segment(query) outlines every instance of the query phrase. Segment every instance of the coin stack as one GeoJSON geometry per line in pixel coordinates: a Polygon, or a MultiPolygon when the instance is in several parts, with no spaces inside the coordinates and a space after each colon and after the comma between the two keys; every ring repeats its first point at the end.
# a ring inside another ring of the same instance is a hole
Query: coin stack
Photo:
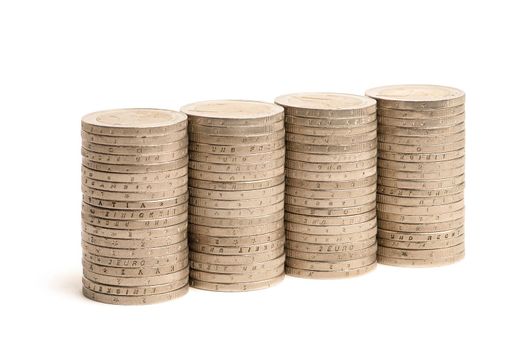
{"type": "Polygon", "coordinates": [[[285,209],[286,245],[286,274],[308,278],[341,278],[359,275],[372,270],[376,265],[376,212],[375,201],[376,179],[376,102],[368,97],[330,93],[301,93],[278,97],[275,102],[285,108],[286,136],[286,186],[285,209]]]}
{"type": "Polygon", "coordinates": [[[82,216],[83,278],[83,294],[88,298],[101,302],[116,304],[148,304],[172,299],[184,295],[188,289],[188,275],[187,218],[188,214],[187,167],[187,117],[182,113],[167,110],[145,109],[123,109],[92,113],[82,118],[82,189],[83,193],[82,216]]]}
{"type": "Polygon", "coordinates": [[[189,204],[190,280],[191,287],[215,291],[247,291],[270,287],[284,278],[284,230],[283,226],[284,206],[284,173],[285,149],[283,109],[273,104],[251,101],[222,100],[195,103],[181,108],[189,117],[189,182],[190,200],[189,204]]]}
{"type": "Polygon", "coordinates": [[[465,121],[465,96],[463,92],[454,88],[428,85],[400,85],[381,87],[369,90],[366,94],[378,101],[378,187],[377,191],[378,233],[379,240],[378,259],[379,263],[401,266],[431,266],[449,264],[464,258],[464,251],[465,121]]]}

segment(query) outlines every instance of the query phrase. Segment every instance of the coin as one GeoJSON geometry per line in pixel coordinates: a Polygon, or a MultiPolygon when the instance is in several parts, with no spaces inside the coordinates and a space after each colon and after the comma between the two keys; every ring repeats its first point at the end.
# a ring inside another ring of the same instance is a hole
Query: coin
{"type": "Polygon", "coordinates": [[[146,146],[154,146],[172,143],[182,140],[188,136],[186,128],[178,131],[173,132],[160,136],[109,136],[89,133],[82,130],[81,133],[82,140],[93,144],[113,146],[131,146],[135,147],[146,146]]]}
{"type": "Polygon", "coordinates": [[[329,128],[311,127],[288,124],[286,124],[286,132],[304,135],[319,136],[349,136],[372,132],[377,131],[377,124],[375,122],[364,124],[350,128],[329,128]]]}
{"type": "Polygon", "coordinates": [[[118,165],[151,165],[159,163],[173,162],[187,155],[187,149],[180,150],[163,153],[132,155],[117,155],[98,153],[86,150],[85,148],[82,148],[82,156],[86,158],[86,160],[90,160],[94,162],[118,165]]]}
{"type": "Polygon", "coordinates": [[[289,221],[285,222],[286,231],[290,231],[302,233],[307,234],[319,235],[323,234],[330,235],[336,235],[356,233],[368,230],[376,226],[377,222],[375,218],[371,219],[371,220],[357,224],[339,225],[311,225],[308,223],[297,223],[289,221]]]}
{"type": "MultiPolygon", "coordinates": [[[[400,197],[392,195],[386,194],[377,194],[377,202],[379,203],[396,205],[407,206],[417,206],[442,205],[459,201],[464,199],[464,194],[463,189],[458,192],[453,194],[444,195],[440,195],[440,191],[429,191],[437,194],[433,197],[416,197],[412,198],[400,197]]],[[[394,188],[392,191],[395,192],[394,188]]]]}
{"type": "Polygon", "coordinates": [[[212,135],[217,136],[251,136],[261,134],[276,132],[284,128],[284,120],[270,124],[261,126],[238,126],[224,127],[220,128],[213,126],[205,126],[197,124],[190,124],[188,127],[188,131],[191,133],[203,133],[212,135]]]}
{"type": "Polygon", "coordinates": [[[187,202],[189,197],[189,193],[187,192],[179,196],[165,199],[154,200],[150,201],[125,201],[105,200],[83,195],[83,202],[100,208],[115,209],[126,209],[130,210],[147,209],[157,209],[171,207],[175,206],[179,204],[187,202]]]}
{"type": "Polygon", "coordinates": [[[437,231],[443,231],[455,229],[464,226],[464,218],[460,217],[449,221],[429,223],[403,223],[380,220],[378,221],[378,225],[379,229],[401,232],[410,232],[429,233],[437,231]]]}
{"type": "Polygon", "coordinates": [[[120,155],[143,155],[147,154],[150,155],[158,153],[164,153],[175,152],[182,149],[187,147],[188,143],[188,138],[184,138],[179,141],[174,142],[165,144],[157,145],[132,146],[126,145],[122,146],[118,145],[103,145],[89,142],[85,140],[82,140],[82,147],[90,151],[98,153],[120,155]]]}
{"type": "Polygon", "coordinates": [[[182,130],[187,127],[187,116],[183,113],[168,110],[154,109],[118,109],[95,112],[87,115],[82,118],[82,130],[93,134],[113,136],[129,136],[140,137],[164,135],[173,132],[182,130]]]}
{"type": "Polygon", "coordinates": [[[195,188],[212,190],[231,191],[241,191],[258,190],[262,189],[269,188],[282,184],[284,180],[284,176],[283,171],[281,174],[271,178],[259,180],[245,181],[231,182],[227,182],[208,180],[202,180],[190,178],[188,183],[190,187],[195,188]]]}
{"type": "Polygon", "coordinates": [[[212,199],[193,197],[189,200],[190,205],[193,205],[199,207],[211,208],[224,209],[241,209],[263,207],[275,204],[284,200],[284,192],[271,196],[263,197],[259,199],[228,200],[220,199],[212,199]]]}
{"type": "Polygon", "coordinates": [[[189,169],[189,176],[194,180],[214,181],[223,182],[237,182],[254,181],[261,180],[270,179],[283,174],[284,172],[284,166],[269,170],[263,171],[243,173],[239,172],[225,173],[204,171],[189,169]]]}
{"type": "Polygon", "coordinates": [[[82,184],[87,187],[97,190],[102,190],[112,192],[158,192],[167,191],[173,188],[176,188],[187,184],[187,177],[185,176],[163,182],[149,183],[131,182],[133,183],[119,182],[113,182],[90,179],[82,176],[82,184]]]}
{"type": "Polygon", "coordinates": [[[193,215],[211,218],[221,218],[219,219],[228,218],[243,218],[258,217],[268,215],[275,213],[281,212],[284,206],[284,200],[271,205],[252,208],[232,209],[225,209],[209,208],[199,207],[191,205],[189,208],[189,213],[193,215]]]}
{"type": "Polygon", "coordinates": [[[254,145],[262,143],[269,143],[283,138],[286,130],[282,129],[277,131],[268,133],[247,136],[243,135],[211,135],[204,133],[189,132],[189,137],[191,141],[211,144],[226,145],[240,145],[244,144],[249,145],[254,145]]]}
{"type": "Polygon", "coordinates": [[[391,143],[379,142],[378,145],[379,152],[381,151],[403,153],[409,153],[413,154],[420,153],[441,153],[459,150],[465,148],[465,140],[460,140],[455,142],[447,144],[433,145],[407,145],[395,144],[391,143]]]}
{"type": "Polygon", "coordinates": [[[345,261],[362,258],[369,256],[376,256],[377,244],[373,245],[373,246],[359,250],[353,250],[344,252],[324,253],[316,253],[296,251],[291,249],[286,249],[286,256],[292,258],[311,261],[329,262],[336,263],[343,261],[345,261]]]}
{"type": "Polygon", "coordinates": [[[154,257],[156,256],[139,258],[117,258],[100,256],[86,252],[83,253],[83,259],[86,261],[105,266],[114,267],[136,267],[134,268],[149,266],[149,267],[169,265],[182,260],[187,260],[188,256],[188,250],[187,248],[177,253],[154,257]]]}
{"type": "Polygon", "coordinates": [[[236,274],[254,272],[259,271],[263,271],[267,269],[275,268],[284,264],[285,259],[285,255],[283,253],[281,256],[275,259],[267,261],[245,265],[221,265],[191,261],[190,264],[191,268],[194,270],[217,273],[228,274],[236,274]]]}
{"type": "Polygon", "coordinates": [[[112,229],[103,228],[91,225],[85,222],[82,222],[82,231],[91,234],[102,237],[110,238],[131,239],[146,239],[164,237],[171,235],[177,235],[186,231],[188,226],[187,222],[183,222],[179,224],[161,228],[153,228],[141,230],[112,229]]]}
{"type": "Polygon", "coordinates": [[[166,246],[151,248],[126,249],[103,247],[94,245],[84,241],[82,241],[82,248],[85,253],[93,254],[99,256],[128,259],[135,258],[143,258],[155,256],[155,257],[168,255],[177,253],[185,249],[185,245],[181,244],[177,244],[166,246]]]}
{"type": "Polygon", "coordinates": [[[406,153],[390,152],[382,150],[380,152],[379,159],[383,159],[395,161],[410,162],[435,162],[449,160],[464,157],[465,153],[465,149],[464,148],[460,149],[446,152],[436,153],[406,153]]]}
{"type": "Polygon", "coordinates": [[[349,136],[315,136],[299,134],[292,133],[290,132],[286,133],[286,141],[294,142],[313,145],[328,145],[332,144],[341,145],[351,145],[356,143],[360,143],[374,140],[377,136],[376,130],[367,133],[365,133],[349,136]]]}
{"type": "Polygon", "coordinates": [[[292,258],[288,258],[286,261],[286,266],[293,268],[301,269],[305,270],[322,271],[346,271],[370,265],[376,262],[376,255],[371,255],[362,258],[354,259],[346,261],[333,263],[329,262],[325,262],[311,261],[292,258]]]}
{"type": "Polygon", "coordinates": [[[285,164],[288,169],[300,170],[305,171],[328,172],[332,173],[333,172],[337,173],[338,172],[352,171],[371,168],[372,167],[376,167],[377,161],[376,156],[368,159],[359,161],[351,162],[318,163],[305,162],[291,159],[286,160],[285,164]]]}
{"type": "Polygon", "coordinates": [[[436,223],[440,222],[453,220],[464,217],[465,210],[463,206],[458,210],[451,212],[447,211],[443,213],[431,215],[414,215],[394,214],[380,211],[377,211],[377,216],[379,220],[389,221],[393,222],[404,223],[436,223]]]}
{"type": "Polygon", "coordinates": [[[84,296],[95,301],[110,304],[123,305],[127,305],[150,304],[162,302],[178,298],[186,294],[188,290],[188,285],[179,289],[170,292],[164,293],[147,295],[135,296],[125,296],[115,295],[100,293],[95,292],[84,287],[82,290],[84,296]]]}
{"type": "Polygon", "coordinates": [[[303,180],[291,178],[286,178],[286,185],[296,187],[313,190],[348,190],[357,188],[370,186],[375,184],[377,179],[377,175],[372,175],[367,177],[353,180],[332,182],[326,181],[317,181],[303,180]]]}
{"type": "Polygon", "coordinates": [[[193,161],[197,161],[210,163],[227,164],[233,165],[240,164],[249,164],[272,161],[283,157],[285,153],[285,148],[284,147],[273,151],[262,153],[247,155],[225,154],[216,154],[196,152],[194,151],[190,152],[189,158],[193,161]]]}
{"type": "Polygon", "coordinates": [[[451,212],[462,209],[464,206],[464,199],[458,201],[447,204],[442,205],[420,206],[412,207],[414,206],[407,206],[395,205],[380,203],[377,204],[377,208],[379,212],[386,213],[398,214],[415,215],[425,215],[438,214],[442,213],[451,212]]]}
{"type": "Polygon", "coordinates": [[[236,172],[245,173],[263,171],[267,170],[271,170],[282,167],[285,164],[284,157],[283,157],[265,162],[250,164],[252,163],[240,164],[221,164],[204,162],[194,161],[189,161],[189,168],[194,170],[207,171],[215,173],[219,173],[221,172],[230,174],[236,172]]]}
{"type": "Polygon", "coordinates": [[[190,271],[190,278],[193,280],[203,281],[213,283],[246,283],[253,282],[270,279],[282,275],[284,272],[284,263],[275,268],[271,268],[267,267],[264,270],[250,271],[246,273],[230,274],[218,273],[195,270],[194,269],[190,271]]]}
{"type": "Polygon", "coordinates": [[[445,128],[459,124],[464,123],[465,119],[465,114],[460,114],[454,116],[441,118],[423,119],[417,119],[395,118],[378,115],[377,120],[380,125],[389,126],[401,127],[408,128],[422,128],[426,129],[441,128],[445,128]]]}
{"type": "Polygon", "coordinates": [[[446,231],[439,231],[427,233],[398,232],[380,229],[378,231],[378,237],[390,240],[398,241],[411,242],[426,242],[442,240],[446,240],[463,235],[464,235],[464,226],[459,226],[458,228],[446,231]]]}
{"type": "Polygon", "coordinates": [[[189,151],[199,152],[204,153],[219,154],[240,155],[246,155],[270,152],[284,147],[285,143],[285,139],[280,139],[274,141],[270,143],[263,144],[243,145],[220,145],[204,143],[193,141],[189,144],[189,151]]]}
{"type": "Polygon", "coordinates": [[[288,150],[286,153],[286,160],[295,160],[312,163],[317,163],[315,162],[323,163],[346,162],[353,162],[358,161],[365,160],[376,157],[377,153],[376,149],[364,152],[357,153],[337,154],[313,154],[301,152],[296,152],[288,150]]]}
{"type": "Polygon", "coordinates": [[[295,241],[299,241],[305,243],[329,244],[336,243],[346,243],[363,240],[369,239],[376,236],[377,232],[377,228],[373,226],[373,228],[363,231],[356,232],[352,233],[335,235],[321,234],[308,234],[297,232],[289,231],[291,230],[286,231],[286,239],[295,241]]]}
{"type": "Polygon", "coordinates": [[[292,178],[310,181],[345,181],[357,179],[370,176],[376,174],[377,171],[376,167],[369,167],[371,168],[361,170],[342,172],[320,172],[306,171],[291,169],[290,168],[286,169],[286,176],[292,178]]]}
{"type": "Polygon", "coordinates": [[[123,220],[109,219],[97,217],[90,215],[91,214],[82,213],[82,219],[87,223],[91,225],[105,228],[122,229],[142,229],[155,228],[166,227],[181,223],[187,220],[188,214],[186,212],[178,216],[162,218],[158,219],[148,220],[123,220]]]}
{"type": "Polygon", "coordinates": [[[131,287],[155,285],[175,282],[188,276],[189,272],[187,268],[182,269],[182,270],[172,273],[162,275],[139,277],[126,277],[102,275],[85,269],[83,271],[84,277],[96,283],[117,286],[131,287]]]}
{"type": "Polygon", "coordinates": [[[187,176],[187,165],[177,169],[160,172],[139,174],[111,173],[89,169],[83,166],[82,169],[82,174],[83,178],[94,180],[112,182],[116,182],[133,183],[137,182],[142,183],[160,183],[176,179],[182,177],[187,176]]]}
{"type": "Polygon", "coordinates": [[[290,239],[286,240],[285,247],[292,250],[297,251],[317,253],[330,253],[351,251],[364,249],[376,244],[376,240],[374,236],[372,238],[365,240],[346,243],[328,244],[306,243],[289,240],[290,239]]]}
{"type": "Polygon", "coordinates": [[[94,161],[89,160],[85,158],[82,159],[82,165],[90,169],[110,173],[139,174],[161,172],[175,170],[188,165],[188,156],[183,157],[178,159],[170,162],[163,163],[159,163],[147,165],[138,165],[134,164],[130,165],[122,164],[111,164],[101,163],[94,161]]]}
{"type": "Polygon", "coordinates": [[[300,269],[287,266],[285,268],[285,272],[289,275],[295,277],[318,279],[345,278],[353,277],[372,271],[376,266],[376,262],[367,266],[338,271],[321,271],[300,269]]]}
{"type": "Polygon", "coordinates": [[[150,267],[129,268],[111,267],[94,264],[95,263],[84,261],[82,262],[84,270],[87,270],[100,275],[124,277],[125,278],[143,277],[158,276],[175,273],[185,268],[188,263],[188,258],[169,265],[150,267]]]}
{"type": "Polygon", "coordinates": [[[341,145],[312,145],[289,141],[286,142],[286,147],[289,151],[293,151],[306,153],[321,154],[332,153],[336,154],[341,153],[357,153],[363,152],[370,151],[374,150],[377,146],[376,138],[372,140],[345,146],[341,145]]]}
{"type": "Polygon", "coordinates": [[[286,212],[285,217],[286,222],[306,224],[312,226],[329,226],[334,225],[339,226],[360,224],[365,222],[371,220],[376,217],[375,209],[367,212],[360,214],[348,216],[335,217],[331,217],[311,216],[295,214],[286,212]]]}
{"type": "Polygon", "coordinates": [[[164,293],[170,292],[181,288],[188,285],[188,277],[181,279],[181,280],[165,284],[139,287],[126,287],[106,285],[93,282],[85,278],[82,278],[83,287],[94,292],[99,293],[120,296],[145,296],[164,293]]]}
{"type": "Polygon", "coordinates": [[[463,259],[465,255],[465,251],[463,251],[455,255],[435,258],[421,259],[410,259],[396,258],[386,257],[379,255],[377,257],[377,261],[382,264],[397,266],[421,267],[436,266],[441,266],[450,264],[454,263],[463,259]]]}
{"type": "Polygon", "coordinates": [[[189,191],[192,197],[215,199],[216,200],[230,200],[234,201],[241,200],[249,200],[253,199],[264,198],[268,196],[273,196],[279,194],[283,192],[286,185],[283,182],[274,186],[260,189],[252,190],[226,191],[218,190],[202,189],[194,187],[190,187],[189,191]]]}
{"type": "Polygon", "coordinates": [[[402,171],[430,171],[428,172],[434,171],[454,169],[455,168],[464,166],[465,162],[465,157],[450,160],[428,163],[418,163],[402,162],[379,159],[378,164],[379,168],[402,171]]]}
{"type": "Polygon", "coordinates": [[[127,239],[109,238],[97,236],[84,232],[82,232],[82,239],[85,241],[97,246],[127,249],[146,248],[160,247],[170,245],[181,242],[187,243],[187,236],[186,232],[179,233],[178,235],[171,235],[164,238],[138,239],[127,239]]]}
{"type": "MultiPolygon", "coordinates": [[[[377,188],[377,192],[381,191],[381,187],[391,187],[406,190],[434,190],[441,189],[449,187],[454,187],[459,186],[464,183],[465,179],[465,175],[462,171],[462,173],[457,175],[445,178],[424,180],[420,179],[403,179],[389,178],[384,176],[379,176],[377,180],[378,185],[377,188]]],[[[378,174],[380,175],[380,169],[378,174]]]]}
{"type": "Polygon", "coordinates": [[[427,118],[429,119],[456,115],[461,114],[465,112],[465,105],[463,104],[461,105],[445,108],[428,109],[420,111],[400,109],[386,108],[377,108],[377,114],[397,118],[421,118],[419,119],[427,118]]]}
{"type": "Polygon", "coordinates": [[[463,105],[465,101],[465,93],[455,88],[435,85],[392,85],[390,86],[385,86],[372,89],[366,91],[366,95],[378,101],[378,108],[404,109],[409,110],[422,110],[440,108],[446,108],[463,105]]]}
{"type": "Polygon", "coordinates": [[[194,288],[202,289],[212,291],[229,292],[252,291],[271,287],[280,282],[284,279],[285,275],[283,272],[281,275],[266,280],[253,282],[235,283],[215,283],[196,280],[194,279],[190,280],[190,286],[194,288]]]}
{"type": "Polygon", "coordinates": [[[378,244],[383,247],[399,249],[410,250],[438,249],[445,248],[458,245],[464,242],[464,235],[460,235],[449,239],[445,239],[419,242],[415,241],[398,241],[381,238],[378,239],[378,244]]]}
{"type": "Polygon", "coordinates": [[[355,215],[370,211],[371,210],[375,210],[375,201],[373,200],[372,202],[362,205],[351,207],[345,207],[323,208],[316,208],[297,206],[290,204],[286,203],[285,208],[287,212],[295,214],[314,216],[340,216],[355,215]]]}
{"type": "Polygon", "coordinates": [[[235,255],[217,255],[190,251],[189,255],[190,261],[193,261],[221,265],[246,265],[276,259],[284,253],[284,248],[282,244],[282,247],[278,248],[274,250],[255,254],[235,255]]]}
{"type": "Polygon", "coordinates": [[[259,234],[257,235],[225,237],[221,236],[214,236],[195,233],[191,231],[191,242],[208,245],[219,246],[232,247],[239,246],[254,245],[271,242],[275,240],[280,239],[284,236],[284,229],[279,229],[272,232],[259,234]]]}
{"type": "Polygon", "coordinates": [[[139,192],[118,192],[95,189],[82,185],[82,191],[84,195],[89,197],[111,201],[147,201],[166,200],[174,198],[178,196],[185,195],[188,191],[187,183],[182,186],[159,192],[151,192],[147,191],[139,192]]]}
{"type": "Polygon", "coordinates": [[[282,219],[283,213],[276,221],[257,225],[253,225],[232,227],[215,227],[203,225],[195,224],[190,224],[189,231],[193,234],[198,234],[207,235],[215,237],[236,237],[240,238],[244,237],[269,233],[280,229],[284,227],[284,223],[282,219]]]}
{"type": "Polygon", "coordinates": [[[369,186],[346,190],[310,190],[298,187],[288,186],[285,188],[286,194],[296,197],[300,197],[314,199],[327,199],[342,198],[359,197],[370,194],[374,193],[376,190],[376,185],[373,184],[369,186]]]}
{"type": "Polygon", "coordinates": [[[459,176],[463,175],[465,171],[465,166],[463,165],[455,168],[451,169],[440,170],[436,172],[422,171],[424,172],[414,171],[402,171],[391,169],[384,168],[380,167],[378,169],[380,176],[402,180],[437,180],[459,176]]]}
{"type": "Polygon", "coordinates": [[[398,144],[405,145],[428,145],[447,144],[457,142],[465,139],[465,131],[460,131],[460,132],[451,134],[447,134],[440,136],[425,136],[415,137],[399,136],[380,133],[377,136],[379,144],[380,143],[398,144]]]}
{"type": "Polygon", "coordinates": [[[369,113],[371,114],[364,115],[360,117],[338,118],[315,118],[299,116],[295,116],[291,114],[286,114],[285,121],[286,125],[291,125],[311,127],[322,127],[341,128],[356,127],[370,123],[376,122],[376,113],[369,113]]]}
{"type": "Polygon", "coordinates": [[[178,215],[183,214],[188,210],[188,203],[186,202],[176,206],[157,209],[131,210],[123,210],[99,208],[82,202],[82,212],[96,217],[121,220],[150,219],[148,220],[166,218],[178,215]]]}
{"type": "Polygon", "coordinates": [[[310,117],[327,117],[331,118],[344,117],[356,117],[376,112],[376,103],[374,100],[364,96],[336,93],[314,93],[298,93],[280,96],[275,99],[275,103],[284,107],[287,114],[310,117]]]}
{"type": "Polygon", "coordinates": [[[378,124],[378,135],[387,135],[399,137],[444,137],[461,132],[465,130],[465,123],[460,123],[455,125],[439,128],[433,128],[429,129],[423,128],[410,128],[404,127],[390,126],[378,124]]]}

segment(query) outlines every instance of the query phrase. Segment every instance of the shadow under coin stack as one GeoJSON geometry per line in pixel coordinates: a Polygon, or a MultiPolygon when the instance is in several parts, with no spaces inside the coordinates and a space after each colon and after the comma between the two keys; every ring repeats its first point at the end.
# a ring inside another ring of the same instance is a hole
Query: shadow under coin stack
{"type": "Polygon", "coordinates": [[[97,301],[114,304],[149,304],[168,300],[184,295],[188,289],[187,210],[188,206],[187,175],[187,117],[182,113],[166,110],[144,109],[123,109],[92,113],[82,119],[82,182],[83,200],[82,211],[83,283],[83,292],[86,297],[97,301]]]}
{"type": "Polygon", "coordinates": [[[323,93],[303,93],[278,97],[275,102],[285,108],[286,134],[286,202],[285,207],[286,245],[286,274],[308,278],[340,278],[356,276],[372,270],[376,265],[376,210],[375,201],[376,179],[376,102],[368,97],[345,94],[323,93]]]}
{"type": "Polygon", "coordinates": [[[195,103],[181,108],[189,117],[190,158],[189,177],[190,203],[189,207],[190,273],[190,285],[196,288],[217,291],[247,291],[269,287],[283,279],[284,275],[284,163],[285,149],[283,109],[276,105],[262,102],[225,100],[195,103]]]}
{"type": "Polygon", "coordinates": [[[462,91],[447,87],[427,85],[402,85],[381,87],[369,90],[365,93],[378,101],[379,146],[377,204],[379,231],[378,263],[401,266],[430,266],[450,264],[464,257],[464,229],[465,143],[465,96],[462,91]]]}

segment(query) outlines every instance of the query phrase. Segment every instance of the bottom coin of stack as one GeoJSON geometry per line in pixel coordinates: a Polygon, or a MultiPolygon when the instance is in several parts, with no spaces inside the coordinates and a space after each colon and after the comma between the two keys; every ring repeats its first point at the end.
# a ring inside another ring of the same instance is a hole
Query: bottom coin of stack
{"type": "Polygon", "coordinates": [[[187,170],[187,117],[181,113],[165,110],[143,109],[125,109],[92,113],[82,118],[82,183],[83,199],[82,208],[83,294],[88,298],[101,302],[115,304],[147,304],[170,300],[186,294],[188,287],[188,273],[187,219],[188,211],[187,170]]]}
{"type": "Polygon", "coordinates": [[[378,263],[400,266],[435,266],[453,263],[464,257],[464,237],[465,135],[464,92],[453,88],[428,85],[404,85],[382,87],[369,90],[366,94],[378,101],[379,140],[377,205],[379,246],[378,251],[378,263]]]}
{"type": "Polygon", "coordinates": [[[284,196],[284,126],[282,108],[273,104],[253,101],[237,101],[227,100],[195,103],[181,108],[189,117],[190,158],[189,171],[190,207],[189,225],[190,254],[190,283],[192,287],[214,291],[248,291],[270,287],[284,278],[284,239],[283,218],[284,196]]]}
{"type": "Polygon", "coordinates": [[[286,118],[286,191],[285,214],[286,236],[286,273],[293,276],[308,278],[340,278],[356,276],[373,270],[376,265],[376,213],[375,208],[376,170],[376,102],[370,98],[346,94],[324,93],[303,93],[278,97],[275,102],[284,107],[286,118]]]}

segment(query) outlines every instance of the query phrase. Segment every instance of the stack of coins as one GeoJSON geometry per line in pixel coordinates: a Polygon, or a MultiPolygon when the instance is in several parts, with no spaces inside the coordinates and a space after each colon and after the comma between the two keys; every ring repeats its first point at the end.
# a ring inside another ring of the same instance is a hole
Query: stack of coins
{"type": "Polygon", "coordinates": [[[464,257],[464,229],[465,113],[465,96],[462,91],[449,87],[426,85],[403,85],[380,87],[367,91],[367,95],[378,101],[378,137],[379,141],[377,205],[379,231],[378,262],[385,264],[403,266],[432,266],[452,263],[464,257]]]}
{"type": "Polygon", "coordinates": [[[368,97],[330,93],[302,93],[278,97],[275,102],[285,108],[286,136],[286,186],[285,209],[286,244],[286,274],[308,278],[339,278],[355,276],[372,270],[376,265],[376,209],[375,205],[376,187],[376,102],[368,97]]]}
{"type": "Polygon", "coordinates": [[[189,205],[190,283],[195,288],[217,291],[249,291],[268,287],[280,281],[284,276],[284,231],[283,227],[284,205],[284,173],[285,149],[283,109],[276,105],[262,102],[225,100],[195,103],[181,108],[189,117],[189,181],[190,201],[189,205]]]}
{"type": "Polygon", "coordinates": [[[188,289],[187,211],[188,207],[187,174],[187,117],[181,113],[166,110],[144,109],[124,109],[92,113],[82,118],[82,189],[83,193],[82,216],[83,278],[83,294],[93,300],[115,304],[146,304],[164,301],[184,295],[188,289]]]}

